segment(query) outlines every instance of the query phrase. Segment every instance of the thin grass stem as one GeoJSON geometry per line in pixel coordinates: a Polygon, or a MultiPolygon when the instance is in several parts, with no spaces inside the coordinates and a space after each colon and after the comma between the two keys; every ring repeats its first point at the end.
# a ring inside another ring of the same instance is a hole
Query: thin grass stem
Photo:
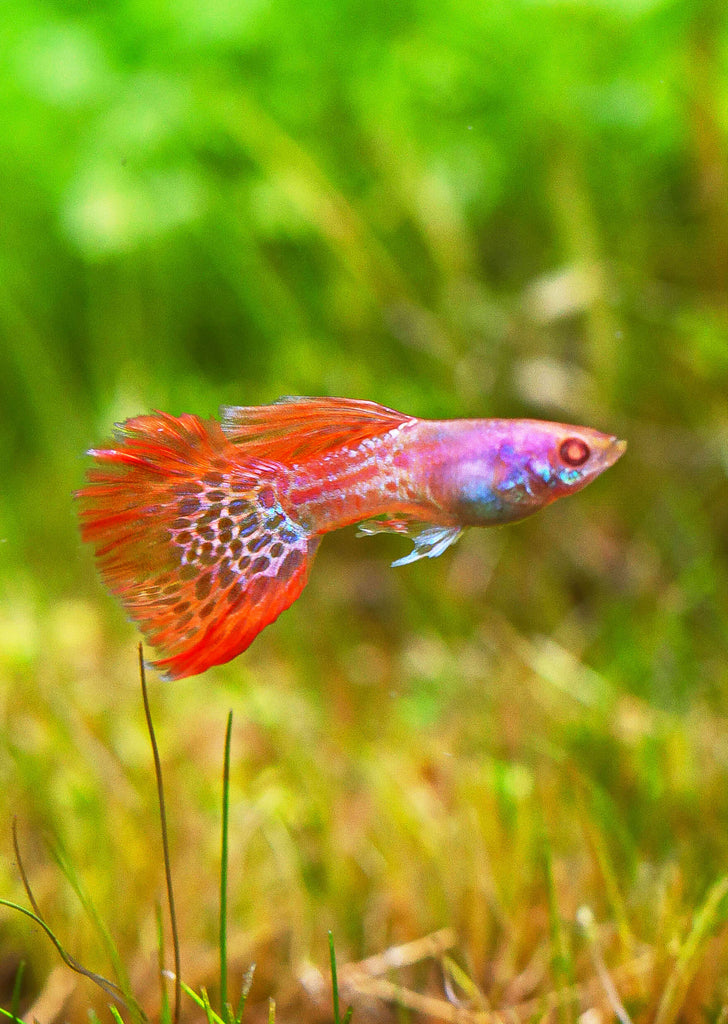
{"type": "Polygon", "coordinates": [[[168,905],[173,946],[174,966],[174,993],[175,991],[173,1018],[174,1024],[179,1024],[181,995],[180,956],[180,947],[173,891],[171,865],[161,763],[152,720],[147,689],[142,643],[138,648],[141,687],[145,714],[152,749],[158,796],[158,800],[168,905]]]}
{"type": "Polygon", "coordinates": [[[593,912],[588,906],[584,905],[577,911],[576,920],[584,932],[589,953],[611,1007],[620,1024],[634,1024],[620,998],[619,994],[602,956],[593,912]]]}
{"type": "Polygon", "coordinates": [[[156,904],[158,965],[161,994],[161,1000],[160,1019],[163,1024],[170,1024],[171,1019],[168,992],[168,988],[165,979],[165,950],[163,921],[161,903],[156,904]]]}
{"type": "Polygon", "coordinates": [[[64,949],[59,940],[42,917],[25,907],[7,899],[0,897],[0,906],[5,906],[24,915],[39,925],[49,938],[57,950],[63,961],[70,969],[94,982],[111,997],[126,1005],[123,992],[113,982],[87,969],[82,965],[64,949]]]}
{"type": "Polygon", "coordinates": [[[232,711],[229,711],[227,719],[224,754],[222,806],[221,864],[220,873],[220,930],[219,939],[220,961],[220,993],[221,1015],[229,1024],[233,1024],[233,1015],[228,999],[227,976],[227,909],[228,887],[228,833],[229,811],[230,755],[232,723],[232,711]]]}
{"type": "Polygon", "coordinates": [[[146,1019],[141,1009],[135,1001],[130,1004],[128,995],[119,986],[100,975],[87,969],[63,948],[61,943],[43,917],[31,888],[20,852],[17,830],[17,819],[13,819],[12,835],[15,858],[24,888],[32,909],[30,910],[6,899],[0,899],[0,904],[18,911],[36,922],[45,932],[56,948],[63,961],[70,969],[92,981],[112,998],[117,1000],[138,1014],[141,1021],[146,1019]]]}

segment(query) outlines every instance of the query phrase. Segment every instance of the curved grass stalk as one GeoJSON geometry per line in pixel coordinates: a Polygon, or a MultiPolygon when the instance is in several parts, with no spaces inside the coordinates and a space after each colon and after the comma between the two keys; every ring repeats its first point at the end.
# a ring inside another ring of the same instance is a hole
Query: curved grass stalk
{"type": "Polygon", "coordinates": [[[178,1024],[180,1016],[181,986],[180,967],[180,947],[174,900],[171,865],[161,763],[149,705],[142,645],[140,641],[138,648],[140,679],[145,714],[153,755],[161,829],[161,833],[168,905],[173,946],[174,968],[174,992],[173,1023],[178,1024]]]}
{"type": "Polygon", "coordinates": [[[232,723],[232,711],[229,711],[227,719],[224,753],[222,807],[220,890],[220,928],[219,939],[220,961],[220,991],[221,1013],[227,1024],[235,1024],[235,1018],[228,1000],[227,987],[227,907],[228,885],[228,833],[229,811],[230,754],[232,723]]]}

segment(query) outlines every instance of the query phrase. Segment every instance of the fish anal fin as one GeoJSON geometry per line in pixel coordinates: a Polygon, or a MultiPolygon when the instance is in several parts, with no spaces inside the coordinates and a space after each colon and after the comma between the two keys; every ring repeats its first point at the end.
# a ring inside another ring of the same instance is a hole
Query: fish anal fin
{"type": "Polygon", "coordinates": [[[342,398],[317,398],[297,397],[281,399],[267,406],[243,407],[225,406],[221,408],[222,429],[229,440],[242,448],[251,457],[259,456],[282,461],[303,460],[346,444],[354,446],[369,438],[380,436],[412,420],[412,418],[373,402],[342,398]]]}

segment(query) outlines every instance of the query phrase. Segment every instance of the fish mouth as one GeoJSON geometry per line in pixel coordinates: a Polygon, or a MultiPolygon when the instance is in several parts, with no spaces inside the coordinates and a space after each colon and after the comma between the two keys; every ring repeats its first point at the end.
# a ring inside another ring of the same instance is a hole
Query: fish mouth
{"type": "Polygon", "coordinates": [[[627,448],[627,441],[616,437],[610,437],[601,454],[601,461],[603,469],[609,468],[617,462],[625,452],[627,448]]]}
{"type": "Polygon", "coordinates": [[[611,448],[611,452],[614,457],[614,461],[620,458],[625,452],[628,445],[627,441],[623,439],[619,439],[615,437],[612,441],[611,448]]]}

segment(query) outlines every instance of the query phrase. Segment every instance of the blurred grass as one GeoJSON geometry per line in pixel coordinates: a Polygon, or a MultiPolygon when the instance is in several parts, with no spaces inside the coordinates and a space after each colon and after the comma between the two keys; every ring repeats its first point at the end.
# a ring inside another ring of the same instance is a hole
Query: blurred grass
{"type": "MultiPolygon", "coordinates": [[[[114,421],[151,408],[211,415],[219,403],[256,403],[295,393],[365,396],[419,415],[528,415],[589,423],[629,438],[628,456],[590,490],[515,528],[470,534],[442,559],[396,572],[387,563],[402,550],[396,537],[356,541],[351,531],[326,539],[304,597],[239,660],[202,678],[158,688],[153,697],[166,769],[187,983],[210,985],[216,939],[219,769],[227,708],[235,707],[230,829],[230,987],[258,960],[248,1013],[265,1018],[274,993],[280,1018],[329,1013],[298,981],[327,960],[327,929],[333,929],[340,966],[451,925],[458,939],[453,955],[488,1009],[525,1019],[550,1012],[567,1022],[588,1009],[614,1016],[595,970],[592,941],[576,924],[580,906],[593,912],[599,951],[634,1021],[726,1018],[727,711],[728,177],[728,15],[718,0],[606,0],[388,5],[269,2],[42,4],[9,0],[0,23],[0,178],[0,722],[0,819],[9,822],[0,893],[21,897],[11,860],[10,819],[17,812],[37,898],[69,948],[96,970],[107,970],[97,936],[42,843],[50,835],[84,883],[151,1014],[157,1006],[155,901],[162,887],[149,759],[135,682],[135,633],[101,589],[77,536],[69,494],[82,480],[82,450],[106,437],[114,421]]],[[[27,959],[22,1005],[44,997],[42,1019],[81,1019],[97,997],[64,984],[50,949],[19,919],[0,920],[0,1003],[10,1005],[17,961],[27,959]]],[[[394,980],[443,999],[441,976],[420,963],[394,980]]],[[[342,998],[369,1006],[361,980],[342,998]]]]}

